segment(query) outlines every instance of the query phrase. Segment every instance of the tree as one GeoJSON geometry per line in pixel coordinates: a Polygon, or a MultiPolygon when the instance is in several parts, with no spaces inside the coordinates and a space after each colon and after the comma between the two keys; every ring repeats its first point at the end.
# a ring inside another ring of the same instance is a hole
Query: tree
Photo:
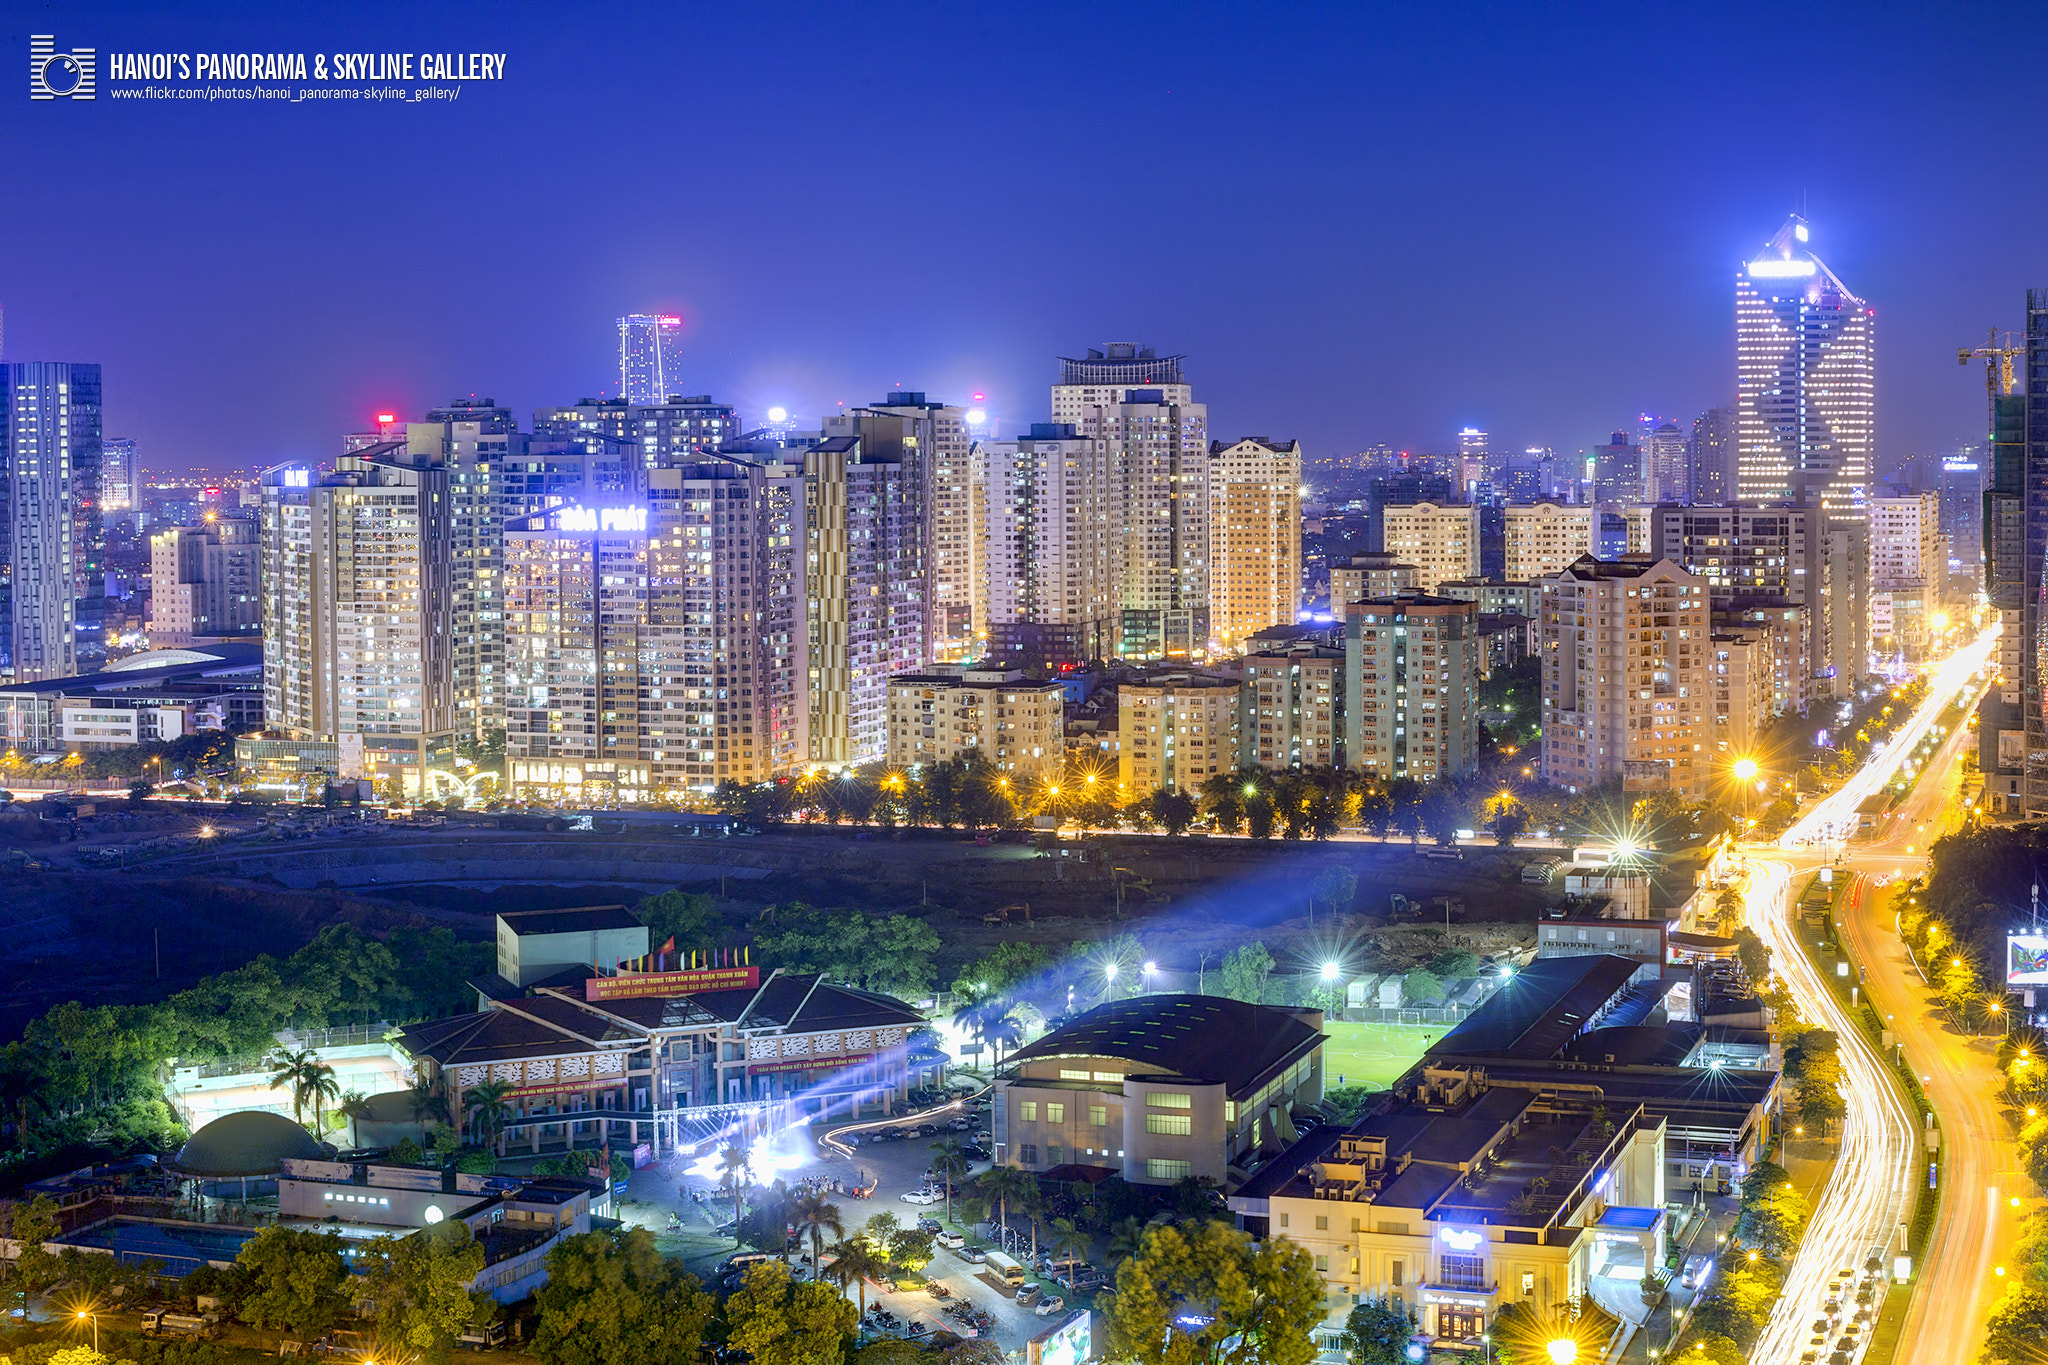
{"type": "Polygon", "coordinates": [[[1838,1057],[1833,1052],[1820,1052],[1806,1059],[1799,1085],[1799,1110],[1801,1124],[1819,1129],[1820,1135],[1825,1136],[1829,1124],[1846,1117],[1846,1102],[1842,1092],[1842,1072],[1838,1057]]]}
{"type": "Polygon", "coordinates": [[[1240,947],[1225,956],[1218,969],[1216,995],[1253,1004],[1263,1003],[1267,992],[1267,984],[1275,965],[1274,959],[1263,943],[1253,942],[1240,947]]]}
{"type": "Polygon", "coordinates": [[[350,1090],[343,1093],[336,1114],[347,1122],[350,1149],[360,1146],[358,1125],[361,1120],[370,1116],[372,1111],[369,1097],[356,1090],[350,1090]]]}
{"type": "Polygon", "coordinates": [[[658,947],[672,938],[677,951],[686,952],[716,946],[717,926],[714,897],[707,894],[687,892],[675,889],[642,899],[634,909],[635,916],[648,926],[650,944],[658,947]]]}
{"type": "Polygon", "coordinates": [[[961,970],[953,984],[954,993],[973,1004],[1008,996],[1020,985],[1043,972],[1052,965],[1055,956],[1046,945],[1017,941],[1009,941],[999,944],[961,970]]]}
{"type": "Polygon", "coordinates": [[[1352,904],[1358,880],[1356,873],[1347,866],[1340,864],[1324,868],[1311,882],[1310,893],[1312,901],[1320,900],[1328,906],[1333,914],[1340,914],[1352,904]]]}
{"type": "Polygon", "coordinates": [[[1015,1166],[997,1165],[982,1173],[976,1181],[981,1196],[997,1206],[999,1211],[998,1220],[1007,1231],[1009,1210],[1014,1206],[1022,1207],[1037,1197],[1038,1189],[1036,1178],[1015,1166]]]}
{"type": "Polygon", "coordinates": [[[697,1358],[716,1308],[715,1301],[678,1261],[660,1256],[652,1232],[637,1228],[611,1232],[594,1232],[564,1239],[547,1257],[548,1279],[534,1296],[541,1317],[531,1350],[546,1365],[660,1365],[697,1358]]]}
{"type": "Polygon", "coordinates": [[[509,1100],[512,1090],[510,1082],[489,1080],[469,1088],[464,1097],[464,1115],[472,1119],[480,1142],[494,1150],[511,1115],[509,1100]]]}
{"type": "Polygon", "coordinates": [[[465,1223],[451,1219],[405,1237],[383,1237],[359,1245],[357,1266],[365,1273],[360,1297],[375,1304],[374,1331],[379,1351],[440,1356],[458,1334],[496,1309],[487,1295],[472,1295],[469,1287],[484,1270],[484,1253],[465,1223]]]}
{"type": "Polygon", "coordinates": [[[1420,1325],[1404,1301],[1397,1297],[1368,1297],[1353,1307],[1346,1321],[1341,1343],[1348,1354],[1349,1365],[1398,1365],[1406,1360],[1406,1347],[1420,1325]]]}
{"type": "Polygon", "coordinates": [[[58,1236],[61,1229],[56,1204],[46,1195],[37,1195],[32,1201],[11,1204],[5,1212],[7,1236],[19,1243],[19,1253],[14,1265],[14,1279],[25,1301],[28,1296],[44,1291],[56,1283],[64,1269],[59,1256],[46,1250],[44,1244],[58,1236]]]}
{"type": "Polygon", "coordinates": [[[1259,1242],[1215,1219],[1182,1227],[1164,1226],[1147,1231],[1140,1254],[1119,1267],[1115,1289],[1098,1297],[1110,1358],[1148,1365],[1216,1365],[1226,1361],[1256,1361],[1263,1365],[1309,1365],[1318,1352],[1310,1333],[1324,1316],[1324,1287],[1308,1251],[1283,1237],[1259,1242]],[[1202,1305],[1199,1317],[1184,1312],[1189,1303],[1202,1305]]]}
{"type": "Polygon", "coordinates": [[[920,1272],[929,1265],[935,1254],[935,1233],[912,1227],[896,1229],[887,1239],[886,1248],[890,1263],[896,1267],[914,1274],[920,1272]]]}
{"type": "Polygon", "coordinates": [[[1071,1270],[1074,1265],[1086,1261],[1090,1248],[1089,1238],[1071,1218],[1054,1218],[1051,1225],[1052,1234],[1049,1245],[1049,1254],[1054,1262],[1069,1267],[1069,1289],[1073,1288],[1071,1270]]]}
{"type": "Polygon", "coordinates": [[[1777,1261],[1792,1253],[1810,1214],[1806,1204],[1793,1186],[1785,1169],[1775,1163],[1759,1160],[1742,1183],[1739,1212],[1734,1232],[1737,1241],[1777,1261]]]}
{"type": "Polygon", "coordinates": [[[815,1267],[822,1259],[822,1236],[828,1230],[837,1238],[844,1236],[844,1228],[839,1207],[828,1200],[821,1192],[808,1191],[795,1197],[790,1206],[791,1221],[801,1236],[808,1232],[812,1245],[812,1259],[815,1267]]]}
{"type": "Polygon", "coordinates": [[[1198,814],[1198,805],[1195,798],[1185,793],[1162,787],[1154,791],[1149,799],[1152,817],[1172,836],[1182,835],[1198,814]]]}
{"type": "Polygon", "coordinates": [[[971,1166],[964,1154],[963,1145],[957,1137],[949,1137],[930,1144],[930,1149],[934,1154],[932,1169],[945,1185],[946,1217],[950,1222],[952,1215],[952,1187],[956,1181],[964,1180],[971,1166]]]}
{"type": "Polygon", "coordinates": [[[1737,929],[1732,936],[1735,940],[1737,960],[1748,980],[1753,984],[1761,984],[1769,977],[1771,964],[1771,953],[1759,935],[1752,929],[1744,927],[1737,929]]]}
{"type": "Polygon", "coordinates": [[[1211,776],[1201,785],[1203,810],[1219,833],[1234,835],[1242,831],[1245,821],[1244,782],[1238,775],[1229,773],[1218,773],[1211,776]]]}
{"type": "Polygon", "coordinates": [[[352,1304],[345,1287],[352,1276],[343,1255],[343,1240],[338,1234],[304,1231],[273,1225],[262,1228],[236,1255],[236,1265],[247,1273],[246,1290],[238,1312],[254,1326],[310,1337],[326,1332],[352,1304]]]}
{"type": "Polygon", "coordinates": [[[1405,1000],[1413,1004],[1424,1005],[1440,1002],[1446,997],[1441,980],[1432,972],[1425,968],[1416,968],[1407,973],[1403,982],[1403,995],[1405,1000]]]}
{"type": "Polygon", "coordinates": [[[1993,1309],[1988,1322],[1983,1357],[1987,1365],[2034,1365],[2041,1359],[2041,1343],[2048,1335],[2048,1291],[2031,1284],[2015,1284],[1993,1309]]]}
{"type": "Polygon", "coordinates": [[[1468,949],[1453,946],[1448,947],[1431,957],[1425,965],[1427,970],[1442,980],[1470,980],[1477,977],[1481,963],[1479,957],[1468,949]]]}
{"type": "Polygon", "coordinates": [[[280,1050],[271,1061],[273,1071],[268,1083],[271,1090],[289,1086],[292,1093],[295,1120],[304,1123],[303,1113],[309,1102],[315,1113],[314,1131],[317,1136],[323,1127],[322,1110],[325,1102],[338,1098],[340,1092],[333,1068],[321,1060],[315,1052],[308,1050],[280,1050]]]}
{"type": "Polygon", "coordinates": [[[742,1285],[727,1300],[728,1348],[748,1353],[755,1365],[836,1365],[844,1360],[845,1341],[859,1322],[851,1304],[826,1286],[814,1283],[792,1284],[788,1268],[771,1260],[751,1267],[742,1285]]]}
{"type": "Polygon", "coordinates": [[[746,1184],[751,1180],[750,1153],[742,1143],[734,1142],[720,1149],[718,1157],[722,1170],[721,1182],[731,1194],[734,1206],[736,1245],[740,1243],[738,1224],[743,1220],[743,1195],[746,1184]]]}
{"type": "Polygon", "coordinates": [[[863,1236],[838,1241],[833,1247],[834,1259],[830,1265],[822,1268],[821,1273],[844,1288],[849,1286],[855,1288],[859,1301],[859,1317],[865,1318],[865,1288],[868,1280],[881,1277],[887,1270],[886,1260],[863,1236]]]}
{"type": "Polygon", "coordinates": [[[1471,816],[1456,792],[1445,782],[1432,783],[1423,801],[1420,816],[1422,826],[1438,844],[1447,846],[1454,843],[1458,831],[1468,825],[1471,816]]]}

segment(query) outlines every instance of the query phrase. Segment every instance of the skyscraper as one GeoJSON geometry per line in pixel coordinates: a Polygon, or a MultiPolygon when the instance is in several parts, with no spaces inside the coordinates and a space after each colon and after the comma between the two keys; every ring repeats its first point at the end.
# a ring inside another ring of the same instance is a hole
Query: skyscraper
{"type": "Polygon", "coordinates": [[[679,391],[680,368],[676,360],[676,351],[680,336],[680,318],[668,315],[635,314],[618,318],[621,382],[620,397],[628,405],[657,405],[679,391]]]}
{"type": "Polygon", "coordinates": [[[197,527],[171,528],[151,536],[150,616],[149,629],[153,648],[186,646],[198,639],[250,636],[261,631],[260,528],[257,519],[220,517],[197,527]]]}
{"type": "Polygon", "coordinates": [[[503,729],[504,624],[502,590],[504,507],[504,468],[512,452],[523,448],[525,439],[512,412],[488,399],[455,401],[446,407],[429,411],[424,422],[405,425],[408,452],[446,467],[450,502],[450,642],[455,706],[459,725],[468,740],[485,743],[503,729]]]}
{"type": "Polygon", "coordinates": [[[1641,447],[1645,478],[1645,499],[1649,502],[1686,502],[1692,500],[1685,436],[1675,421],[1665,419],[1655,423],[1643,437],[1641,447]]]}
{"type": "Polygon", "coordinates": [[[986,572],[985,627],[990,658],[1037,673],[1118,656],[1122,537],[1117,528],[1118,495],[1107,441],[1077,435],[1071,423],[1034,423],[1028,436],[978,443],[979,457],[986,494],[986,572]]]}
{"type": "Polygon", "coordinates": [[[1121,493],[1117,524],[1122,536],[1121,653],[1128,657],[1187,656],[1206,645],[1209,635],[1209,519],[1207,406],[1195,403],[1177,355],[1164,357],[1130,343],[1113,343],[1080,359],[1062,357],[1062,381],[1051,388],[1052,421],[1073,423],[1079,435],[1108,441],[1121,493]]]}
{"type": "Polygon", "coordinates": [[[1641,498],[1644,483],[1641,447],[1632,441],[1627,431],[1615,430],[1608,443],[1595,448],[1593,466],[1595,500],[1602,504],[1635,503],[1641,498]]]}
{"type": "Polygon", "coordinates": [[[101,371],[98,365],[55,362],[17,362],[0,366],[0,584],[0,675],[21,682],[70,676],[76,672],[75,605],[96,565],[101,526],[97,483],[100,469],[101,371]]]}
{"type": "Polygon", "coordinates": [[[740,425],[732,405],[713,402],[709,395],[670,396],[649,404],[635,404],[622,399],[603,400],[583,399],[573,406],[536,409],[532,434],[536,437],[565,438],[588,435],[605,435],[638,450],[640,463],[647,469],[675,463],[693,463],[740,439],[740,425]]]}
{"type": "Polygon", "coordinates": [[[1874,443],[1874,311],[1808,249],[1809,225],[1795,215],[1739,273],[1735,285],[1737,345],[1737,496],[1743,502],[1784,502],[1821,506],[1837,521],[1860,511],[1871,471],[1874,443]]]}
{"type": "Polygon", "coordinates": [[[328,475],[299,466],[278,466],[261,475],[265,721],[288,739],[335,746],[337,775],[388,782],[413,795],[433,795],[431,773],[450,769],[458,730],[468,719],[457,715],[451,642],[452,534],[448,466],[436,457],[411,454],[397,441],[341,457],[328,475]]]}
{"type": "Polygon", "coordinates": [[[102,516],[136,510],[140,496],[140,473],[135,440],[126,438],[104,438],[101,444],[100,500],[102,516]]]}
{"type": "Polygon", "coordinates": [[[1736,453],[1735,408],[1717,406],[1695,419],[1687,448],[1689,501],[1710,505],[1732,502],[1736,495],[1736,453]]]}
{"type": "Polygon", "coordinates": [[[1209,497],[1210,638],[1226,655],[1243,651],[1250,636],[1268,627],[1296,622],[1301,599],[1301,456],[1298,442],[1273,443],[1261,438],[1246,438],[1233,443],[1212,442],[1207,481],[1209,497]]]}

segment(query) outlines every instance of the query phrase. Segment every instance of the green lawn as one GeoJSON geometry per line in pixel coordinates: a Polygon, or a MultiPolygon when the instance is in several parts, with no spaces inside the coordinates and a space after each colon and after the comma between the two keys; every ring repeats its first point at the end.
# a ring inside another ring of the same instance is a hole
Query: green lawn
{"type": "Polygon", "coordinates": [[[1429,1044],[1424,1039],[1438,1040],[1450,1029],[1450,1024],[1422,1025],[1384,1024],[1326,1021],[1323,1029],[1328,1036],[1323,1049],[1324,1088],[1368,1083],[1382,1090],[1409,1069],[1429,1044]]]}

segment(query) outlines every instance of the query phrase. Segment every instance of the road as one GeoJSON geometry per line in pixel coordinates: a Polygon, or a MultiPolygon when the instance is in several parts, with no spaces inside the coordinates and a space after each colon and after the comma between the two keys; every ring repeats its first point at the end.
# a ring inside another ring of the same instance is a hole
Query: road
{"type": "Polygon", "coordinates": [[[1745,892],[1748,922],[1771,948],[1775,964],[1806,1018],[1838,1034],[1847,1105],[1835,1167],[1817,1202],[1801,1250],[1788,1273],[1783,1294],[1750,1359],[1765,1365],[1793,1365],[1807,1348],[1811,1323],[1821,1315],[1830,1278],[1844,1268],[1860,1268],[1871,1254],[1894,1247],[1911,1182],[1918,1177],[1917,1122],[1887,1076],[1885,1064],[1824,983],[1801,948],[1790,916],[1792,891],[1810,870],[1826,862],[1832,840],[1845,838],[1855,828],[1857,807],[1887,784],[1961,688],[1970,683],[1996,644],[1988,635],[1957,652],[1937,670],[1926,699],[1884,748],[1835,792],[1815,805],[1781,837],[1776,852],[1754,851],[1745,892]]]}
{"type": "MultiPolygon", "coordinates": [[[[1944,1147],[1943,1196],[1918,1272],[1919,1281],[1901,1335],[1896,1365],[1936,1365],[1975,1358],[1982,1344],[1985,1322],[2004,1285],[1994,1268],[2010,1263],[2020,1232],[2020,1213],[2007,1202],[2017,1194],[2031,1208],[2032,1190],[2021,1174],[2010,1128],[2002,1116],[1995,1056],[1998,1037],[1975,1037],[1958,1031],[1905,951],[1890,913],[1875,917],[1881,903],[1866,876],[1859,879],[1856,903],[1838,921],[1838,930],[1854,958],[1866,967],[1871,1000],[1896,1031],[1940,1119],[1944,1147]]],[[[1961,824],[1961,755],[1974,736],[1961,725],[1945,741],[1883,838],[1851,849],[1851,862],[1859,871],[1914,874],[1924,866],[1926,848],[1943,833],[1961,824]]]]}

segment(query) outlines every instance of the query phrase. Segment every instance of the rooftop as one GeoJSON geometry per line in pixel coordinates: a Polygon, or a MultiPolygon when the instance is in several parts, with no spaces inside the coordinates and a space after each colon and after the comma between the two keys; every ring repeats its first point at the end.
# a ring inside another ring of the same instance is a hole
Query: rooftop
{"type": "Polygon", "coordinates": [[[1293,1063],[1321,1044],[1320,1012],[1270,1008],[1207,995],[1161,994],[1102,1004],[1010,1055],[1009,1067],[1034,1060],[1091,1056],[1110,1057],[1188,1079],[1221,1083],[1231,1095],[1245,1091],[1275,1070],[1293,1063]]]}
{"type": "Polygon", "coordinates": [[[610,905],[566,909],[502,912],[496,917],[519,936],[642,928],[642,922],[623,905],[610,905]]]}
{"type": "Polygon", "coordinates": [[[1429,1049],[1429,1058],[1475,1056],[1536,1060],[1556,1057],[1626,986],[1643,964],[1633,959],[1611,954],[1537,958],[1429,1049]]]}

